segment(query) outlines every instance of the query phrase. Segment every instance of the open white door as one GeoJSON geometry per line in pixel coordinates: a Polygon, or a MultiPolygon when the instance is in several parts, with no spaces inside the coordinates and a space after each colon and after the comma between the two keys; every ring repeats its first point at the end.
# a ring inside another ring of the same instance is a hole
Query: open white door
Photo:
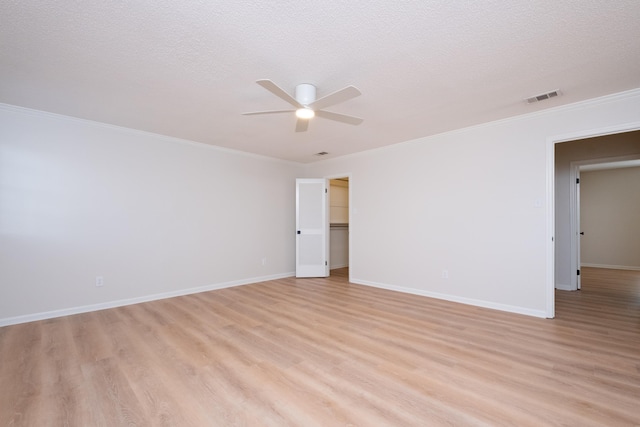
{"type": "Polygon", "coordinates": [[[296,277],[329,277],[328,215],[328,184],[326,179],[296,179],[296,277]]]}

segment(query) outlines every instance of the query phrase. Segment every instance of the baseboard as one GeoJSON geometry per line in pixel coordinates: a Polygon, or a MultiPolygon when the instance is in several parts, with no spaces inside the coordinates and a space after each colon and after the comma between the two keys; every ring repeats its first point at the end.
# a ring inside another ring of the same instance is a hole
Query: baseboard
{"type": "Polygon", "coordinates": [[[640,271],[640,267],[638,266],[627,266],[615,265],[593,264],[586,264],[585,263],[581,264],[582,267],[586,267],[599,268],[608,269],[627,270],[640,271]]]}
{"type": "Polygon", "coordinates": [[[564,291],[572,291],[576,290],[575,287],[571,286],[572,285],[556,283],[555,285],[555,289],[561,290],[564,291]]]}
{"type": "Polygon", "coordinates": [[[203,292],[250,284],[279,279],[295,276],[295,272],[284,273],[226,282],[181,290],[127,299],[119,300],[96,304],[69,308],[0,319],[0,327],[60,317],[77,314],[136,304],[181,296],[203,292]]]}
{"type": "Polygon", "coordinates": [[[502,304],[481,300],[460,297],[452,295],[438,293],[391,285],[363,280],[351,278],[350,282],[358,284],[380,288],[388,290],[406,293],[421,296],[459,303],[502,311],[542,318],[547,318],[545,310],[534,310],[521,307],[502,304]]]}
{"type": "Polygon", "coordinates": [[[347,263],[345,264],[341,264],[330,266],[330,270],[332,270],[342,268],[348,267],[350,265],[347,263]]]}

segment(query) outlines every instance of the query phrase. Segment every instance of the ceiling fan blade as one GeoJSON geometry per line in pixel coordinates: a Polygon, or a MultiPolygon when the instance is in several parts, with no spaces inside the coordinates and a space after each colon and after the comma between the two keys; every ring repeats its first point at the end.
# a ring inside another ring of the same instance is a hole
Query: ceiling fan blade
{"type": "Polygon", "coordinates": [[[361,95],[361,93],[358,89],[353,86],[349,86],[325,96],[311,103],[309,107],[315,110],[323,109],[324,108],[343,102],[361,95]]]}
{"type": "Polygon", "coordinates": [[[302,119],[298,118],[296,124],[295,132],[303,132],[307,131],[309,123],[309,119],[302,119]]]}
{"type": "Polygon", "coordinates": [[[287,113],[295,112],[297,110],[267,110],[269,111],[264,111],[250,112],[240,113],[243,115],[255,115],[268,114],[287,113]]]}
{"type": "Polygon", "coordinates": [[[341,114],[322,110],[317,110],[319,111],[315,111],[316,116],[353,125],[358,125],[363,122],[363,119],[358,117],[341,114]]]}
{"type": "Polygon", "coordinates": [[[266,79],[262,80],[255,82],[272,93],[290,104],[298,108],[302,108],[303,107],[295,98],[290,95],[285,91],[270,80],[266,79]]]}

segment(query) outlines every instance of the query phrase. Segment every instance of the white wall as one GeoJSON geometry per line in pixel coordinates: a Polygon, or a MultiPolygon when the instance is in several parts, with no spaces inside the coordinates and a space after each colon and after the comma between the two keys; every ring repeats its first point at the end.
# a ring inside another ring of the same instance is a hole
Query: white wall
{"type": "Polygon", "coordinates": [[[424,138],[394,146],[312,164],[307,169],[308,177],[335,176],[340,173],[349,173],[351,200],[350,242],[351,246],[350,275],[355,282],[539,316],[550,315],[549,301],[552,296],[552,251],[551,206],[547,206],[553,193],[547,182],[553,167],[552,141],[568,134],[576,134],[635,123],[640,117],[640,90],[614,96],[424,138]],[[443,278],[443,270],[448,270],[448,279],[443,278]]]}
{"type": "Polygon", "coordinates": [[[0,325],[124,303],[289,275],[294,272],[295,256],[294,213],[296,177],[301,175],[301,166],[150,134],[2,105],[0,109],[0,325]],[[104,276],[104,287],[95,287],[95,276],[104,276]]]}
{"type": "Polygon", "coordinates": [[[571,242],[572,238],[571,229],[570,194],[570,187],[576,184],[571,181],[570,171],[571,163],[639,154],[640,150],[640,132],[634,131],[578,140],[556,144],[555,149],[555,230],[556,242],[555,261],[556,265],[555,272],[555,282],[557,287],[561,289],[573,289],[571,277],[572,270],[571,257],[571,242]]]}
{"type": "Polygon", "coordinates": [[[139,132],[0,105],[0,325],[97,308],[293,274],[295,257],[294,178],[350,175],[351,210],[350,233],[351,246],[350,275],[355,282],[538,316],[548,315],[552,266],[551,182],[547,182],[554,165],[551,143],[568,135],[585,134],[637,124],[640,117],[640,89],[587,102],[420,139],[372,151],[306,165],[295,165],[139,132]],[[105,285],[97,289],[94,285],[96,275],[104,276],[105,285]]]}
{"type": "Polygon", "coordinates": [[[631,167],[626,168],[581,172],[580,187],[581,216],[580,220],[581,230],[585,233],[581,240],[581,260],[583,266],[593,266],[613,268],[640,269],[640,167],[631,167]]]}

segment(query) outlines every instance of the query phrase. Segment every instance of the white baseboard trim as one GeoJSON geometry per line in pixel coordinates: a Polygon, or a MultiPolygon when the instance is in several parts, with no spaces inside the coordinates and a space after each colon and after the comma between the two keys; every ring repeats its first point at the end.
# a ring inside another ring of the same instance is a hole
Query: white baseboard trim
{"type": "Polygon", "coordinates": [[[353,283],[385,289],[400,292],[437,299],[497,310],[536,317],[543,318],[547,318],[545,310],[534,310],[521,307],[502,304],[451,295],[438,293],[391,285],[352,278],[350,281],[353,283]]]}
{"type": "Polygon", "coordinates": [[[347,263],[345,264],[341,264],[330,266],[330,270],[332,270],[342,268],[348,267],[350,265],[347,263]]]}
{"type": "Polygon", "coordinates": [[[226,282],[198,287],[178,290],[170,292],[155,294],[132,298],[82,306],[50,311],[0,319],[0,327],[54,318],[83,313],[96,311],[164,299],[209,291],[273,280],[295,276],[295,272],[284,273],[226,282]]]}
{"type": "Polygon", "coordinates": [[[588,267],[599,268],[608,269],[629,270],[640,271],[640,266],[627,266],[615,265],[593,264],[586,264],[584,263],[580,265],[583,267],[588,267]]]}
{"type": "Polygon", "coordinates": [[[572,291],[576,290],[575,288],[570,285],[566,284],[555,283],[555,289],[566,291],[572,291]]]}

